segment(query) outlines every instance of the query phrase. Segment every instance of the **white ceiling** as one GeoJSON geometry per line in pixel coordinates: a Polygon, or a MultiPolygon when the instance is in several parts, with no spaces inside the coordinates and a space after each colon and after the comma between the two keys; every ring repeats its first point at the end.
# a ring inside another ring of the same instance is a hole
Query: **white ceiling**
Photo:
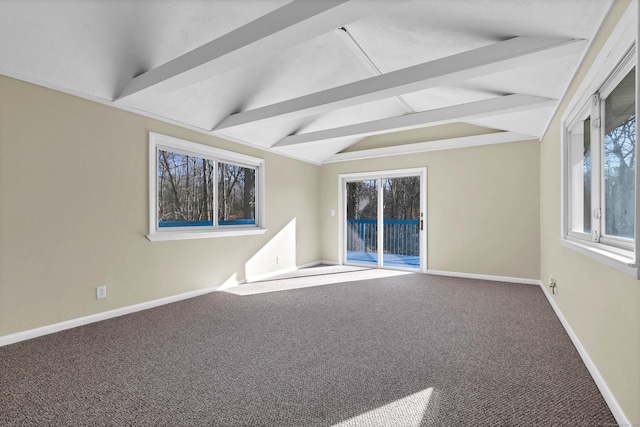
{"type": "Polygon", "coordinates": [[[451,123],[467,123],[523,136],[541,137],[588,44],[610,7],[609,0],[227,0],[207,1],[185,0],[138,1],[110,0],[1,0],[0,5],[0,73],[175,122],[226,138],[321,164],[367,136],[385,134],[392,146],[395,132],[451,123]],[[365,63],[363,51],[381,74],[365,63]]]}

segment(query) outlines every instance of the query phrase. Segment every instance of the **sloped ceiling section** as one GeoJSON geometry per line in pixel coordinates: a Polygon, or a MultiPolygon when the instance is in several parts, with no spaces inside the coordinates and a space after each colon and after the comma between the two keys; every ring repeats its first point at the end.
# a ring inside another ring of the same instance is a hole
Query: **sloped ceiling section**
{"type": "Polygon", "coordinates": [[[0,73],[178,123],[229,139],[316,163],[415,150],[463,142],[473,145],[541,137],[589,42],[611,5],[607,0],[238,0],[94,1],[48,0],[3,0],[0,4],[0,73]]]}

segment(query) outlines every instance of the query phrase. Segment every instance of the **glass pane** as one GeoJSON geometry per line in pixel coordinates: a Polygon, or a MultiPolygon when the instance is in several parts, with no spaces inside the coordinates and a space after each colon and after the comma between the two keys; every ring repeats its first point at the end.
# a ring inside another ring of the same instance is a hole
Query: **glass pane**
{"type": "Polygon", "coordinates": [[[158,154],[158,227],[213,226],[212,186],[213,164],[211,160],[160,150],[158,154]]]}
{"type": "Polygon", "coordinates": [[[570,146],[570,153],[569,154],[571,162],[569,174],[570,210],[570,226],[572,231],[583,233],[591,233],[591,140],[590,135],[591,121],[589,116],[584,121],[580,121],[569,130],[570,146]]]}
{"type": "Polygon", "coordinates": [[[384,213],[383,242],[383,265],[387,266],[420,269],[420,177],[414,177],[382,179],[384,213]]]}
{"type": "Polygon", "coordinates": [[[224,163],[219,163],[218,168],[218,224],[221,226],[229,226],[255,224],[255,169],[224,163]]]}
{"type": "Polygon", "coordinates": [[[628,238],[634,237],[635,153],[636,123],[635,110],[635,69],[633,69],[610,94],[605,101],[604,176],[605,231],[606,235],[628,238]]]}
{"type": "Polygon", "coordinates": [[[347,262],[359,264],[378,264],[377,243],[377,216],[378,212],[377,208],[378,204],[377,199],[378,190],[377,185],[377,180],[368,180],[347,183],[347,227],[346,232],[347,236],[347,262]]]}

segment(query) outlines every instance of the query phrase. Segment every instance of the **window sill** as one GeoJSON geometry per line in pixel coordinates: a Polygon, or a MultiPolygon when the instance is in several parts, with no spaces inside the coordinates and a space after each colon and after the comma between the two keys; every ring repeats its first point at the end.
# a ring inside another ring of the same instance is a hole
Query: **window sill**
{"type": "Polygon", "coordinates": [[[636,263],[632,255],[626,255],[608,250],[602,247],[594,246],[574,240],[564,239],[561,238],[560,241],[563,246],[579,253],[591,259],[607,266],[636,279],[640,279],[640,264],[636,263]]]}
{"type": "Polygon", "coordinates": [[[260,235],[265,233],[268,230],[264,228],[253,228],[251,229],[236,229],[213,231],[197,231],[181,232],[175,231],[158,232],[147,235],[147,239],[153,242],[158,241],[184,240],[210,238],[239,236],[256,235],[260,235]]]}

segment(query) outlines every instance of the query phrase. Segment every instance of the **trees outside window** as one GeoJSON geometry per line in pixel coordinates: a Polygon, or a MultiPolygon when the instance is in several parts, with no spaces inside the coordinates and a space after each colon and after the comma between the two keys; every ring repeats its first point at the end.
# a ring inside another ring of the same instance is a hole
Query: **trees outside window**
{"type": "Polygon", "coordinates": [[[218,163],[218,219],[220,224],[242,224],[255,223],[255,169],[224,163],[218,163]]]}
{"type": "Polygon", "coordinates": [[[158,150],[158,219],[160,226],[172,224],[176,226],[203,225],[213,225],[213,204],[211,199],[214,162],[211,160],[167,151],[158,150]]]}
{"type": "Polygon", "coordinates": [[[158,222],[160,227],[213,226],[214,206],[213,179],[217,179],[217,218],[219,226],[255,224],[255,169],[222,162],[216,164],[213,160],[162,150],[158,150],[158,222]],[[213,173],[217,165],[217,174],[213,173]]]}
{"type": "Polygon", "coordinates": [[[604,231],[605,235],[631,239],[634,237],[634,206],[636,155],[635,72],[635,68],[629,72],[604,101],[604,157],[603,161],[604,173],[604,214],[605,224],[604,231]]]}
{"type": "Polygon", "coordinates": [[[240,235],[264,230],[264,225],[261,188],[259,184],[263,181],[263,160],[167,136],[150,133],[150,224],[150,240],[172,240],[170,233],[174,229],[176,238],[202,237],[207,231],[217,235],[234,235],[237,229],[240,235]],[[228,230],[223,233],[214,233],[223,230],[228,230]]]}

